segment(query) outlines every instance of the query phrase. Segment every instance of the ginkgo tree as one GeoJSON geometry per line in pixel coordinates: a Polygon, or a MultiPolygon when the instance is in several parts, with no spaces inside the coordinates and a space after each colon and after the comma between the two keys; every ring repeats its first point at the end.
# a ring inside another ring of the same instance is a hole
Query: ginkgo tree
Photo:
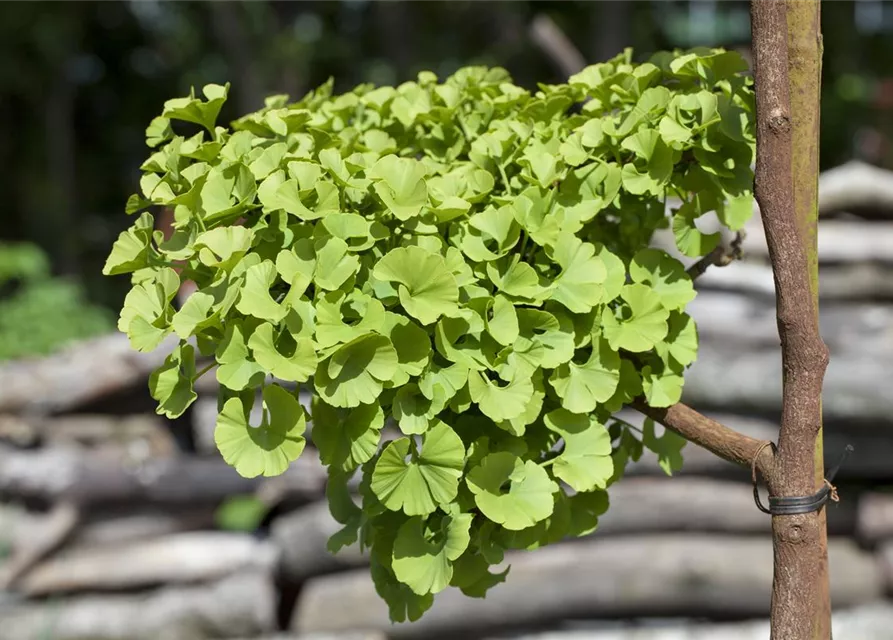
{"type": "Polygon", "coordinates": [[[215,440],[223,458],[245,477],[281,475],[303,452],[308,434],[328,470],[327,495],[333,517],[344,527],[330,539],[330,551],[355,543],[369,552],[372,578],[394,621],[417,620],[449,585],[477,598],[507,577],[494,569],[511,549],[529,549],[592,532],[608,506],[608,488],[648,448],[668,474],[680,467],[686,437],[734,460],[753,450],[750,442],[735,456],[710,441],[720,427],[680,404],[685,369],[697,358],[698,331],[685,306],[696,297],[691,278],[679,260],[648,245],[655,230],[671,227],[679,251],[690,257],[715,256],[721,235],[701,231],[697,221],[710,214],[732,231],[741,229],[753,212],[754,97],[746,63],[733,51],[661,52],[638,64],[630,51],[571,76],[566,83],[524,90],[502,68],[466,67],[442,81],[428,71],[397,87],[364,85],[336,96],[331,81],[294,103],[283,95],[268,97],[264,108],[224,125],[217,123],[229,86],[207,85],[200,94],[168,101],[146,131],[149,148],[138,193],[125,209],[139,218],[114,244],[103,273],[130,274],[132,285],[117,324],[138,351],[152,351],[174,334],[177,344],[148,382],[160,414],[177,418],[195,401],[194,381],[212,370],[220,388],[215,440]],[[612,416],[629,404],[671,427],[658,438],[650,418],[641,430],[612,416]],[[173,209],[174,233],[168,238],[154,228],[153,209],[173,209]],[[178,309],[173,300],[185,279],[197,287],[178,309]]]}

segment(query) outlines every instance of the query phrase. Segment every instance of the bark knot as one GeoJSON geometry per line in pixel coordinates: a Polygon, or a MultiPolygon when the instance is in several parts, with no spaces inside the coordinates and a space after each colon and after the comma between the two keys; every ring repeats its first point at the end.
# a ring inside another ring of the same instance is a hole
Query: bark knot
{"type": "Polygon", "coordinates": [[[775,108],[769,113],[768,124],[770,129],[773,133],[778,134],[787,133],[790,129],[790,117],[782,108],[775,108]]]}

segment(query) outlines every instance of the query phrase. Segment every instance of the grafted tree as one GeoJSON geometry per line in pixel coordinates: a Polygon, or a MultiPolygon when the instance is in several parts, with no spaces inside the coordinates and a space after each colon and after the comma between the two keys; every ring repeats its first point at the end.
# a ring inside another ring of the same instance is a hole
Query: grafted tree
{"type": "MultiPolygon", "coordinates": [[[[514,85],[504,69],[465,68],[442,82],[430,72],[397,87],[363,87],[336,97],[329,83],[294,104],[285,96],[269,97],[265,108],[223,127],[215,123],[229,86],[208,85],[200,96],[171,100],[147,130],[147,144],[158,148],[143,166],[142,193],[128,201],[128,212],[143,214],[115,243],[104,273],[135,273],[119,326],[138,350],[151,351],[173,332],[181,341],[149,381],[160,414],[176,418],[195,400],[194,380],[214,367],[221,391],[215,439],[223,457],[244,476],[279,475],[304,451],[307,416],[295,393],[295,384],[312,391],[312,439],[328,469],[331,512],[344,528],[331,539],[332,550],[356,542],[370,551],[372,577],[394,620],[418,619],[448,585],[477,598],[507,577],[490,571],[508,549],[529,549],[591,532],[608,505],[605,491],[646,447],[656,452],[666,470],[676,468],[686,439],[762,476],[768,484],[776,567],[771,612],[775,640],[825,640],[831,636],[824,504],[834,490],[824,479],[821,439],[821,385],[829,357],[818,330],[816,237],[818,161],[819,7],[809,0],[753,0],[752,15],[756,102],[740,56],[720,50],[662,53],[635,65],[629,52],[532,93],[514,85]],[[705,259],[694,275],[723,258],[718,234],[702,234],[695,222],[711,211],[731,230],[740,230],[759,202],[775,278],[784,406],[777,444],[750,439],[680,403],[684,370],[697,356],[697,332],[684,307],[695,295],[690,275],[675,258],[648,246],[653,230],[666,225],[666,196],[683,200],[670,221],[680,252],[705,259]],[[150,207],[171,207],[175,230],[168,239],[154,232],[150,207]],[[641,431],[611,416],[627,404],[649,417],[641,431]],[[184,276],[198,288],[177,311],[170,305],[184,276]],[[403,432],[395,441],[381,437],[387,419],[403,432]],[[250,425],[251,407],[262,397],[262,423],[250,425]],[[179,132],[183,122],[202,128],[189,138],[179,132]],[[349,479],[361,475],[356,505],[349,479]],[[750,172],[756,123],[756,177],[750,172]],[[653,420],[669,429],[658,439],[653,420]],[[213,360],[197,372],[197,356],[213,360]]],[[[568,51],[553,27],[540,22],[540,45],[568,51]]]]}

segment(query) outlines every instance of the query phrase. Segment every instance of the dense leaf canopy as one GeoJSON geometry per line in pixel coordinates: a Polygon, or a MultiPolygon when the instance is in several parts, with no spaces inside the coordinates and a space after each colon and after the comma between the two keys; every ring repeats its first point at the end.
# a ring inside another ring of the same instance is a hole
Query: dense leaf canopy
{"type": "Polygon", "coordinates": [[[357,540],[371,550],[372,578],[395,620],[415,619],[431,606],[433,595],[451,584],[477,597],[507,575],[490,571],[510,548],[529,548],[592,531],[607,505],[606,489],[645,448],[655,450],[668,473],[680,465],[683,440],[668,432],[658,439],[650,422],[642,433],[610,416],[638,395],[657,408],[679,401],[685,368],[697,357],[697,330],[684,309],[696,293],[679,260],[648,246],[655,229],[671,227],[681,253],[695,257],[710,251],[719,239],[698,229],[698,218],[713,213],[730,229],[740,229],[752,209],[752,97],[744,63],[736,54],[714,50],[656,54],[648,63],[632,64],[630,52],[533,93],[514,85],[504,69],[464,68],[441,83],[429,72],[396,88],[365,86],[335,97],[329,83],[293,104],[284,96],[270,97],[265,108],[221,128],[215,121],[229,87],[209,85],[202,95],[171,100],[146,131],[152,154],[143,166],[142,191],[129,200],[127,211],[141,216],[115,243],[104,272],[133,274],[119,324],[137,350],[153,350],[171,332],[181,341],[151,381],[160,412],[175,418],[195,399],[196,359],[214,358],[221,397],[216,439],[224,458],[245,476],[280,474],[302,452],[308,416],[312,440],[330,471],[329,495],[333,516],[345,526],[332,540],[333,549],[357,540]],[[176,219],[174,235],[165,241],[147,209],[172,207],[176,219]],[[185,278],[198,288],[178,310],[171,301],[185,278]],[[311,416],[298,404],[296,386],[312,392],[311,416]],[[351,500],[347,482],[360,474],[359,497],[351,500]],[[249,419],[254,402],[261,403],[260,425],[249,419]],[[669,196],[683,203],[668,213],[669,196]]]}

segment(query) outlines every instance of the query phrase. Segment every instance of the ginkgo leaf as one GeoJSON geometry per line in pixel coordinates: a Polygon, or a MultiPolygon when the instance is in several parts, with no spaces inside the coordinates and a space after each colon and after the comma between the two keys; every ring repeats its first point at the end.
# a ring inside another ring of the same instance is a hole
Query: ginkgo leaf
{"type": "Polygon", "coordinates": [[[248,416],[250,409],[238,396],[227,400],[218,416],[214,436],[216,444],[225,461],[234,467],[241,476],[250,478],[262,475],[267,477],[280,475],[299,457],[305,446],[304,432],[306,427],[306,417],[304,409],[291,393],[275,384],[263,388],[263,417],[259,426],[249,425],[248,416]]]}
{"type": "Polygon", "coordinates": [[[643,430],[642,444],[647,448],[657,454],[659,464],[667,475],[672,475],[673,472],[681,469],[683,465],[683,459],[681,453],[687,442],[683,437],[669,430],[664,430],[664,434],[660,437],[655,436],[655,423],[647,417],[643,424],[643,430]]]}
{"type": "Polygon", "coordinates": [[[221,107],[226,100],[230,84],[225,85],[208,84],[202,89],[207,101],[195,98],[193,92],[189,98],[178,98],[169,100],[164,104],[163,118],[183,120],[201,125],[213,135],[215,134],[214,126],[221,107]]]}
{"type": "Polygon", "coordinates": [[[482,459],[479,465],[471,469],[466,478],[468,487],[474,495],[475,503],[484,515],[507,529],[515,531],[527,528],[547,518],[552,514],[554,506],[554,494],[560,489],[544,469],[531,460],[525,461],[508,452],[496,452],[488,455],[482,459]],[[507,490],[503,488],[506,483],[510,484],[507,490]]]}
{"type": "Polygon", "coordinates": [[[315,389],[326,402],[337,407],[350,408],[375,402],[383,389],[383,383],[391,378],[397,370],[398,362],[397,352],[388,338],[374,334],[365,334],[338,348],[331,357],[319,363],[314,378],[315,389]]]}
{"type": "Polygon", "coordinates": [[[698,349],[698,335],[696,325],[693,319],[685,313],[675,311],[670,314],[668,322],[668,333],[665,340],[656,345],[655,350],[667,366],[678,368],[688,366],[696,360],[698,349]]]}
{"type": "Polygon", "coordinates": [[[392,407],[392,413],[402,432],[407,435],[425,433],[435,416],[442,411],[447,400],[444,394],[433,401],[422,394],[416,385],[408,384],[401,387],[394,396],[392,407]]]}
{"type": "Polygon", "coordinates": [[[161,367],[152,372],[149,377],[149,386],[151,397],[158,402],[157,413],[172,419],[181,416],[197,397],[193,387],[195,375],[195,357],[194,348],[188,344],[181,344],[167,357],[161,367]]]}
{"type": "Polygon", "coordinates": [[[519,261],[519,256],[515,256],[507,262],[501,261],[497,263],[488,262],[486,266],[486,273],[492,283],[504,294],[512,298],[534,302],[541,301],[550,295],[550,287],[543,286],[537,273],[529,264],[519,261]]]}
{"type": "Polygon", "coordinates": [[[422,207],[427,203],[428,193],[425,177],[425,167],[419,162],[409,158],[399,158],[394,155],[386,155],[367,171],[366,175],[374,181],[374,187],[376,192],[394,216],[401,220],[406,220],[418,215],[422,207]]]}
{"type": "Polygon", "coordinates": [[[668,329],[667,320],[670,312],[662,305],[660,295],[647,286],[640,284],[624,285],[620,297],[626,303],[619,311],[619,318],[615,313],[607,312],[602,315],[602,323],[605,336],[613,349],[623,349],[634,352],[648,351],[667,336],[668,329]]]}
{"type": "Polygon", "coordinates": [[[149,266],[149,255],[154,225],[154,217],[145,211],[129,229],[121,232],[115,242],[102,270],[103,275],[114,275],[132,272],[145,267],[149,266]]]}
{"type": "Polygon", "coordinates": [[[277,339],[274,335],[275,328],[269,323],[265,322],[257,327],[250,336],[247,345],[251,350],[255,362],[275,377],[285,381],[306,382],[316,369],[318,356],[313,342],[308,338],[300,338],[296,340],[287,332],[281,335],[277,339]]]}
{"type": "Polygon", "coordinates": [[[470,540],[469,530],[473,518],[473,514],[459,514],[454,516],[448,515],[440,519],[439,526],[432,530],[421,516],[410,518],[399,529],[394,545],[392,568],[397,579],[407,585],[417,594],[437,593],[449,586],[453,573],[452,563],[458,559],[468,547],[470,540]]]}
{"type": "Polygon", "coordinates": [[[390,251],[376,263],[373,274],[377,279],[399,283],[399,295],[400,301],[407,313],[426,325],[432,324],[442,315],[447,314],[454,310],[458,302],[459,293],[455,278],[447,268],[443,258],[418,247],[411,246],[390,251]]]}
{"type": "Polygon", "coordinates": [[[315,397],[311,405],[313,427],[311,435],[314,444],[319,451],[321,461],[325,464],[346,471],[351,471],[372,458],[377,451],[385,416],[380,404],[363,404],[351,409],[340,409],[329,405],[315,397]]]}
{"type": "Polygon", "coordinates": [[[337,237],[319,238],[315,244],[316,262],[313,279],[316,284],[323,289],[330,291],[339,289],[359,268],[359,259],[349,252],[349,248],[346,242],[337,237]]]}
{"type": "Polygon", "coordinates": [[[681,401],[683,382],[683,376],[664,366],[659,366],[646,366],[642,368],[642,384],[645,397],[649,405],[655,407],[668,407],[681,401]]]}
{"type": "Polygon", "coordinates": [[[617,388],[620,378],[620,356],[603,338],[595,340],[588,360],[580,365],[574,362],[563,364],[554,370],[549,380],[555,391],[562,400],[562,406],[569,411],[580,414],[585,414],[594,411],[599,403],[603,403],[611,399],[617,388]]]}
{"type": "Polygon", "coordinates": [[[240,226],[220,227],[203,232],[197,236],[194,245],[199,251],[199,259],[207,266],[227,269],[240,259],[250,248],[253,237],[253,230],[240,226]]]}
{"type": "Polygon", "coordinates": [[[430,514],[440,505],[448,505],[456,496],[465,461],[465,449],[459,436],[447,425],[439,421],[432,425],[422,438],[421,451],[417,453],[409,438],[402,438],[392,441],[386,446],[374,468],[371,481],[371,489],[387,508],[396,511],[401,510],[410,516],[430,514]]]}
{"type": "Polygon", "coordinates": [[[262,320],[266,320],[277,323],[283,319],[287,313],[286,309],[271,296],[270,289],[277,278],[277,273],[274,263],[268,259],[261,263],[248,268],[245,273],[245,278],[242,285],[239,299],[236,303],[236,308],[242,313],[262,320]]]}
{"type": "Polygon", "coordinates": [[[553,473],[576,491],[591,491],[597,488],[604,489],[614,473],[611,438],[608,431],[594,416],[572,412],[562,408],[548,413],[544,417],[544,423],[550,429],[560,434],[564,442],[564,448],[552,465],[553,473]]]}
{"type": "Polygon", "coordinates": [[[633,258],[630,264],[629,273],[633,282],[648,284],[660,297],[662,305],[669,310],[682,309],[695,298],[695,292],[691,279],[680,262],[659,249],[645,249],[638,252],[633,258]]]}
{"type": "Polygon", "coordinates": [[[470,395],[473,402],[477,403],[482,413],[490,418],[495,422],[516,418],[522,414],[534,391],[532,382],[529,377],[519,375],[506,385],[492,382],[483,374],[473,371],[469,373],[468,383],[470,395]]]}
{"type": "Polygon", "coordinates": [[[557,277],[550,295],[552,299],[562,304],[570,311],[576,313],[584,313],[589,311],[597,304],[603,301],[605,292],[604,284],[607,277],[607,270],[603,261],[595,255],[595,246],[581,241],[575,236],[565,233],[559,239],[552,251],[553,258],[561,267],[561,272],[557,277]]]}
{"type": "Polygon", "coordinates": [[[216,372],[216,378],[220,384],[234,391],[240,391],[248,387],[258,386],[265,376],[264,368],[251,358],[244,336],[242,325],[233,323],[228,326],[224,338],[219,345],[215,356],[219,365],[216,372]]]}

